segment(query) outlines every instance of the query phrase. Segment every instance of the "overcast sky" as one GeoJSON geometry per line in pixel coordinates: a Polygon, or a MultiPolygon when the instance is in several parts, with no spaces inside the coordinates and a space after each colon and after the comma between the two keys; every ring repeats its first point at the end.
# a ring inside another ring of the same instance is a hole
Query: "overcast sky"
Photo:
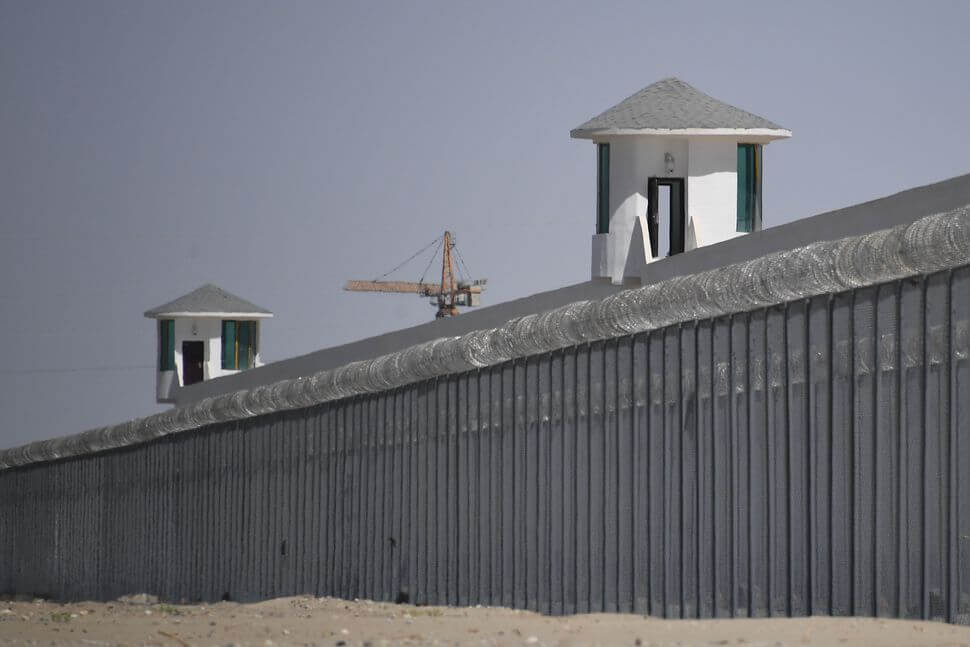
{"type": "MultiPolygon", "coordinates": [[[[595,158],[592,144],[568,138],[570,129],[655,80],[675,75],[707,93],[792,129],[794,138],[767,146],[763,212],[769,226],[969,172],[970,2],[903,3],[593,2],[134,2],[0,0],[0,329],[3,345],[0,372],[0,448],[67,434],[160,411],[154,400],[155,326],[142,312],[211,281],[276,313],[263,328],[262,355],[272,361],[432,319],[433,310],[423,298],[342,293],[347,278],[373,278],[450,228],[473,275],[489,279],[486,304],[586,280],[594,222],[595,158]]],[[[423,268],[414,267],[399,278],[416,281],[423,268]]]]}

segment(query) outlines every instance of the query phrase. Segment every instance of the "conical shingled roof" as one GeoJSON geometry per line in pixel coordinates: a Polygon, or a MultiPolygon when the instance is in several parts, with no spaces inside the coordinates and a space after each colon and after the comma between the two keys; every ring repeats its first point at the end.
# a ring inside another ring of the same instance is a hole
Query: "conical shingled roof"
{"type": "Polygon", "coordinates": [[[241,315],[259,318],[272,317],[272,313],[268,309],[258,306],[211,283],[206,284],[195,290],[174,300],[151,309],[144,313],[145,317],[152,318],[180,315],[196,315],[200,316],[228,314],[241,315]]]}
{"type": "Polygon", "coordinates": [[[571,131],[571,136],[575,138],[588,138],[595,135],[601,135],[659,131],[708,130],[721,129],[771,131],[763,134],[779,137],[789,137],[791,133],[773,122],[713,98],[677,78],[667,78],[650,85],[571,131]]]}

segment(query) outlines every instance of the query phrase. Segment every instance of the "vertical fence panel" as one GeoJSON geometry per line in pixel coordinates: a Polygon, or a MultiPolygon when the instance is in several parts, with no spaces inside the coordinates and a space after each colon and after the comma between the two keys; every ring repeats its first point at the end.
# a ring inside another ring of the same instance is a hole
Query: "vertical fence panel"
{"type": "Polygon", "coordinates": [[[402,523],[402,509],[406,500],[408,483],[403,468],[403,460],[404,446],[403,442],[404,416],[402,403],[403,399],[402,391],[398,389],[387,395],[387,417],[391,421],[386,432],[388,451],[386,463],[385,486],[387,511],[386,516],[386,535],[384,539],[387,558],[382,586],[384,592],[383,599],[391,601],[396,600],[401,590],[402,560],[406,544],[403,540],[402,523]]]}
{"type": "MultiPolygon", "coordinates": [[[[788,391],[786,345],[786,311],[781,307],[774,307],[767,310],[766,329],[767,413],[767,437],[769,469],[768,480],[769,505],[768,520],[770,562],[769,567],[770,613],[774,616],[783,616],[789,614],[790,596],[790,537],[789,533],[790,505],[788,414],[788,391]]],[[[730,467],[730,461],[724,460],[725,465],[730,467]]]]}
{"type": "Polygon", "coordinates": [[[305,594],[312,591],[309,575],[312,571],[312,559],[308,553],[310,541],[307,533],[311,518],[308,502],[312,495],[312,488],[308,476],[308,470],[314,462],[314,452],[309,432],[309,421],[306,417],[295,414],[296,420],[297,448],[297,477],[295,481],[296,495],[296,509],[297,522],[293,529],[293,540],[295,544],[293,568],[294,572],[294,593],[305,594]]]}
{"type": "Polygon", "coordinates": [[[333,450],[332,463],[334,471],[332,478],[333,483],[332,508],[333,527],[330,569],[331,589],[335,595],[347,596],[345,571],[348,566],[345,551],[349,529],[347,509],[347,495],[350,472],[350,455],[348,445],[347,420],[348,407],[333,407],[332,414],[329,419],[333,432],[333,450]]]}
{"type": "Polygon", "coordinates": [[[926,617],[936,620],[945,620],[947,611],[947,573],[949,507],[948,503],[949,491],[949,381],[948,332],[946,328],[949,312],[948,275],[940,274],[927,279],[925,290],[925,334],[924,338],[925,402],[924,426],[925,430],[923,524],[925,531],[924,574],[925,579],[924,606],[926,617]]]}
{"type": "Polygon", "coordinates": [[[698,324],[696,335],[697,373],[696,397],[698,406],[697,423],[697,482],[698,502],[697,531],[695,540],[698,569],[698,616],[704,618],[712,618],[715,613],[715,542],[714,512],[715,504],[714,467],[714,409],[712,405],[712,386],[714,359],[713,350],[713,329],[709,320],[698,324]]]}
{"type": "Polygon", "coordinates": [[[503,573],[505,560],[504,555],[504,516],[507,506],[503,505],[503,496],[508,476],[507,470],[511,465],[505,461],[503,431],[504,408],[503,379],[504,367],[488,368],[489,380],[489,463],[491,476],[489,487],[490,555],[489,563],[491,576],[488,602],[493,605],[503,604],[504,594],[504,584],[503,573]]]}
{"type": "Polygon", "coordinates": [[[371,488],[370,459],[371,429],[369,423],[371,398],[355,398],[353,409],[354,419],[352,430],[352,443],[355,448],[352,515],[353,535],[350,557],[352,565],[350,594],[355,598],[366,597],[367,569],[373,561],[369,559],[372,539],[368,524],[372,521],[373,507],[367,499],[371,488]]]}
{"type": "Polygon", "coordinates": [[[603,611],[616,612],[618,608],[618,587],[619,571],[618,532],[619,528],[618,507],[619,500],[618,485],[618,378],[617,343],[612,339],[603,345],[603,415],[602,470],[603,532],[602,536],[603,558],[603,611]]]}
{"type": "Polygon", "coordinates": [[[246,482],[246,497],[249,507],[246,538],[247,552],[245,566],[246,585],[244,589],[244,599],[249,600],[261,598],[262,533],[265,523],[263,516],[263,498],[265,491],[265,455],[264,438],[261,421],[250,421],[246,426],[247,440],[246,444],[247,462],[251,477],[246,482]]]}
{"type": "Polygon", "coordinates": [[[16,493],[13,486],[13,476],[16,472],[9,471],[0,473],[0,491],[7,496],[0,496],[0,564],[7,565],[0,568],[0,591],[6,592],[13,589],[10,577],[12,567],[10,566],[13,562],[12,547],[13,532],[12,525],[12,504],[16,501],[15,497],[16,493]]]}
{"type": "Polygon", "coordinates": [[[439,492],[439,496],[445,503],[444,517],[446,530],[445,547],[447,557],[444,570],[441,574],[443,586],[441,602],[453,605],[458,604],[458,583],[459,571],[458,548],[459,498],[458,421],[458,386],[456,377],[449,377],[445,384],[447,390],[445,409],[447,418],[446,423],[446,462],[443,474],[447,475],[446,492],[439,492]]]}
{"type": "Polygon", "coordinates": [[[551,495],[550,491],[551,475],[550,463],[551,419],[551,358],[549,354],[544,354],[538,358],[537,425],[537,454],[531,468],[536,470],[537,502],[536,514],[537,528],[536,576],[537,580],[537,610],[543,613],[549,613],[551,609],[551,568],[550,507],[551,495]]]}
{"type": "Polygon", "coordinates": [[[951,380],[951,437],[955,445],[952,449],[951,469],[954,482],[951,509],[954,513],[954,527],[951,531],[951,537],[956,536],[952,559],[957,563],[951,565],[951,573],[955,581],[952,587],[954,615],[950,620],[964,624],[970,624],[970,467],[970,404],[967,400],[967,395],[970,391],[970,298],[970,270],[962,269],[954,272],[950,288],[951,352],[952,369],[951,380]]]}
{"type": "Polygon", "coordinates": [[[379,538],[377,532],[378,501],[377,492],[380,478],[377,473],[377,464],[379,451],[377,397],[368,397],[362,403],[362,431],[361,440],[363,444],[361,481],[360,542],[361,555],[360,560],[358,596],[374,600],[376,596],[374,584],[375,580],[375,572],[379,566],[379,538]]]}
{"type": "Polygon", "coordinates": [[[541,521],[539,502],[541,485],[540,481],[539,404],[539,379],[541,358],[534,357],[526,359],[524,377],[525,381],[521,388],[525,395],[524,455],[522,457],[523,476],[522,481],[525,501],[524,518],[521,526],[523,530],[525,579],[525,607],[531,610],[539,610],[539,550],[541,521]]]}
{"type": "Polygon", "coordinates": [[[200,599],[207,600],[218,599],[219,594],[215,592],[219,554],[219,527],[221,518],[226,508],[222,505],[220,484],[222,480],[221,467],[222,459],[219,448],[221,438],[224,434],[223,429],[214,429],[208,433],[208,441],[205,448],[207,456],[203,486],[205,497],[205,551],[203,557],[203,584],[199,591],[200,599]]]}
{"type": "Polygon", "coordinates": [[[698,508],[697,495],[698,473],[697,428],[696,325],[683,325],[680,331],[680,358],[681,422],[679,427],[681,442],[681,495],[679,504],[681,508],[681,572],[678,577],[682,582],[682,600],[681,615],[685,617],[696,617],[698,606],[698,548],[698,508]]]}
{"type": "Polygon", "coordinates": [[[256,477],[253,484],[253,496],[252,593],[257,599],[266,596],[267,569],[266,564],[266,548],[269,543],[269,530],[271,505],[269,500],[270,484],[270,462],[271,456],[269,426],[266,420],[259,420],[253,427],[253,453],[256,477]]]}
{"type": "Polygon", "coordinates": [[[376,399],[378,425],[376,429],[377,443],[375,486],[376,499],[375,504],[376,513],[375,548],[377,552],[377,561],[373,580],[374,599],[385,600],[389,599],[389,569],[392,552],[392,542],[393,534],[391,517],[393,501],[393,494],[390,488],[390,481],[393,476],[394,439],[393,392],[382,393],[376,399]]]}
{"type": "Polygon", "coordinates": [[[829,382],[832,376],[832,358],[830,301],[828,296],[812,299],[809,306],[808,325],[809,414],[811,502],[810,549],[814,552],[811,569],[812,615],[832,613],[832,558],[831,545],[832,529],[830,511],[832,473],[831,456],[831,415],[829,382]]]}
{"type": "Polygon", "coordinates": [[[445,377],[436,381],[433,389],[429,391],[429,404],[428,417],[430,429],[429,468],[431,470],[429,488],[429,515],[432,520],[429,524],[428,589],[428,601],[432,604],[444,604],[447,592],[446,571],[448,562],[447,547],[447,475],[447,419],[448,413],[447,388],[444,382],[445,377]]]}
{"type": "Polygon", "coordinates": [[[665,463],[664,415],[665,407],[664,378],[664,339],[662,330],[649,334],[649,377],[650,400],[648,454],[650,463],[645,467],[649,480],[648,486],[649,568],[650,575],[649,614],[662,617],[665,613],[665,579],[666,575],[665,554],[665,529],[667,521],[664,516],[665,510],[664,485],[665,463]]]}
{"type": "MultiPolygon", "coordinates": [[[[743,617],[751,614],[750,585],[749,581],[751,560],[759,557],[750,555],[750,447],[748,421],[748,340],[746,315],[739,315],[731,318],[730,365],[730,383],[732,442],[734,448],[735,464],[732,486],[735,492],[734,571],[733,569],[735,615],[743,617]]],[[[698,402],[699,407],[705,406],[698,402]]]]}
{"type": "Polygon", "coordinates": [[[898,290],[896,284],[880,287],[877,293],[875,344],[876,397],[875,402],[875,493],[876,501],[874,525],[875,547],[875,577],[876,613],[880,616],[891,617],[899,614],[899,521],[898,517],[900,484],[902,479],[899,460],[900,432],[899,418],[900,402],[898,369],[899,365],[898,290]]]}
{"type": "Polygon", "coordinates": [[[209,449],[211,453],[209,479],[206,487],[210,493],[210,507],[211,513],[208,558],[209,564],[208,579],[203,590],[203,600],[220,599],[225,591],[223,562],[228,544],[228,538],[224,526],[229,511],[225,488],[228,477],[226,472],[227,462],[225,440],[232,431],[223,425],[213,430],[209,449]]]}
{"type": "Polygon", "coordinates": [[[875,565],[874,556],[875,548],[874,523],[875,519],[874,492],[875,447],[874,418],[875,388],[874,361],[875,349],[874,290],[868,289],[857,291],[852,315],[853,327],[854,400],[853,405],[854,482],[853,555],[853,585],[854,597],[853,614],[874,615],[875,611],[872,587],[875,565]]]}
{"type": "Polygon", "coordinates": [[[617,466],[615,483],[617,519],[617,595],[619,611],[629,613],[634,609],[634,498],[635,488],[634,483],[635,463],[634,434],[633,355],[633,338],[626,338],[618,341],[616,362],[617,370],[617,435],[615,453],[617,466]]]}
{"type": "MultiPolygon", "coordinates": [[[[630,485],[634,490],[633,566],[634,584],[634,612],[645,615],[649,610],[650,584],[649,483],[649,437],[648,433],[649,387],[647,360],[648,337],[642,334],[634,337],[633,358],[632,364],[634,409],[633,418],[633,476],[630,485]]],[[[571,590],[567,583],[565,591],[566,599],[565,610],[569,611],[569,594],[571,590]]],[[[571,464],[568,443],[565,464],[567,470],[571,464]]],[[[568,442],[572,435],[567,435],[568,442]]]]}
{"type": "Polygon", "coordinates": [[[575,613],[577,608],[577,571],[579,547],[577,541],[578,512],[576,505],[576,494],[578,490],[579,471],[577,461],[578,407],[577,370],[576,349],[567,349],[563,352],[562,371],[563,399],[562,426],[563,447],[562,478],[562,550],[563,554],[562,575],[563,614],[575,613]]]}
{"type": "Polygon", "coordinates": [[[922,281],[903,281],[901,288],[900,324],[901,336],[901,422],[904,432],[901,447],[902,463],[906,466],[902,481],[905,488],[900,515],[900,527],[903,531],[902,542],[905,548],[901,552],[901,594],[906,617],[923,618],[923,589],[924,585],[923,562],[923,412],[923,320],[924,298],[922,281]]]}
{"type": "Polygon", "coordinates": [[[663,487],[664,493],[664,517],[665,531],[663,540],[665,569],[664,579],[665,617],[681,617],[683,604],[682,585],[682,519],[683,515],[681,479],[682,466],[681,449],[682,432],[681,425],[681,393],[680,334],[679,327],[671,327],[664,336],[663,374],[664,388],[663,417],[664,467],[663,487]]]}
{"type": "Polygon", "coordinates": [[[418,440],[418,388],[412,388],[405,391],[403,406],[403,415],[405,419],[404,440],[406,447],[404,459],[407,487],[406,510],[402,517],[402,534],[406,539],[406,551],[402,551],[402,558],[406,566],[401,578],[401,590],[396,598],[402,601],[414,601],[418,584],[418,563],[420,555],[417,538],[419,517],[418,511],[420,506],[418,479],[423,466],[419,463],[418,440]]]}
{"type": "Polygon", "coordinates": [[[590,347],[586,345],[578,348],[576,352],[575,393],[576,421],[575,480],[575,496],[574,500],[576,561],[575,565],[576,603],[575,612],[584,613],[591,611],[590,596],[590,557],[591,553],[590,530],[590,469],[589,452],[591,431],[590,398],[590,347]]]}
{"type": "Polygon", "coordinates": [[[771,591],[769,587],[769,568],[771,556],[769,541],[769,486],[768,475],[770,469],[767,418],[767,391],[765,366],[766,348],[766,320],[764,310],[751,313],[748,342],[750,382],[749,401],[749,422],[751,521],[751,533],[750,537],[751,555],[760,557],[752,560],[750,578],[752,616],[768,616],[771,591]]]}
{"type": "Polygon", "coordinates": [[[477,457],[480,451],[478,440],[478,399],[477,372],[463,376],[459,382],[459,463],[458,476],[462,491],[458,502],[459,510],[458,530],[459,534],[459,605],[467,606],[472,599],[477,599],[478,582],[479,550],[478,540],[480,536],[477,457]]]}
{"type": "Polygon", "coordinates": [[[809,615],[811,609],[810,588],[810,577],[814,547],[809,543],[810,529],[810,453],[811,445],[808,426],[807,351],[807,302],[802,301],[791,304],[788,309],[786,332],[787,352],[789,475],[789,540],[790,614],[797,616],[809,615]]]}
{"type": "Polygon", "coordinates": [[[852,295],[836,295],[832,305],[833,378],[831,382],[831,402],[833,431],[831,444],[832,470],[831,500],[832,554],[832,615],[850,615],[853,608],[853,575],[855,571],[853,559],[853,523],[854,487],[853,406],[854,393],[852,375],[852,295]]]}
{"type": "Polygon", "coordinates": [[[227,501],[226,517],[224,526],[226,535],[226,545],[219,548],[223,551],[223,566],[222,597],[231,600],[238,599],[238,581],[241,568],[240,559],[243,548],[243,528],[245,509],[242,503],[241,470],[244,463],[244,454],[243,423],[237,423],[224,432],[224,446],[226,450],[225,482],[223,486],[227,501]]]}
{"type": "Polygon", "coordinates": [[[605,523],[604,476],[605,425],[604,384],[606,370],[604,364],[604,343],[598,342],[591,345],[589,355],[589,430],[588,445],[589,467],[589,509],[589,597],[590,611],[597,612],[604,610],[605,553],[605,523]]]}
{"type": "Polygon", "coordinates": [[[429,574],[428,565],[432,547],[430,504],[431,477],[433,472],[431,444],[433,440],[428,414],[429,400],[434,385],[418,385],[415,403],[416,413],[416,427],[414,431],[414,440],[416,452],[417,487],[415,537],[416,556],[415,565],[415,603],[426,603],[429,598],[428,590],[429,574]]]}
{"type": "Polygon", "coordinates": [[[549,575],[550,597],[549,612],[558,615],[563,613],[565,554],[566,556],[565,535],[564,514],[564,494],[569,482],[565,466],[564,435],[563,354],[555,351],[550,358],[549,451],[548,463],[549,467],[549,575]]]}
{"type": "MultiPolygon", "coordinates": [[[[279,555],[280,547],[280,531],[283,493],[281,480],[284,460],[283,436],[278,430],[282,424],[279,415],[266,420],[264,430],[267,453],[267,486],[264,509],[266,517],[265,540],[262,550],[264,561],[264,589],[267,595],[273,597],[278,595],[280,580],[279,555]]],[[[359,429],[355,436],[359,438],[359,429]]],[[[359,563],[357,559],[350,563],[359,563]]]]}
{"type": "Polygon", "coordinates": [[[529,541],[526,528],[526,518],[528,509],[527,436],[527,411],[525,382],[526,370],[526,359],[512,363],[512,380],[509,386],[512,394],[512,402],[511,439],[513,467],[513,513],[511,521],[512,533],[509,546],[513,556],[512,569],[513,600],[516,607],[527,608],[528,602],[526,590],[527,586],[527,567],[526,562],[529,541]]]}
{"type": "Polygon", "coordinates": [[[734,501],[733,484],[734,466],[732,462],[733,451],[731,419],[730,374],[731,340],[729,319],[719,319],[714,322],[712,332],[713,338],[711,376],[712,428],[711,453],[714,500],[713,530],[714,570],[714,612],[717,617],[729,617],[734,614],[733,545],[735,536],[733,506],[734,501]]]}

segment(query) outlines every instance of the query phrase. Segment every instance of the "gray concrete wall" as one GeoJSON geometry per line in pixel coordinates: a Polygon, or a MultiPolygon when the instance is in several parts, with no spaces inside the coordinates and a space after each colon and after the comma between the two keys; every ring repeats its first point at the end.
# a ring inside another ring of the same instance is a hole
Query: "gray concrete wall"
{"type": "Polygon", "coordinates": [[[127,449],[0,471],[0,592],[27,592],[65,598],[107,598],[144,590],[172,600],[258,599],[301,592],[441,604],[500,604],[557,613],[616,609],[672,617],[829,614],[886,615],[970,623],[970,354],[970,269],[961,269],[575,347],[373,395],[176,434],[127,449]]]}

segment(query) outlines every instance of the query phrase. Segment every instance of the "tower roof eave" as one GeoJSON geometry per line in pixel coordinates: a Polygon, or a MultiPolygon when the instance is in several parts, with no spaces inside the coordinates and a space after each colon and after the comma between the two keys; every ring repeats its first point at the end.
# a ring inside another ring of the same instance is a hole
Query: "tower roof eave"
{"type": "Polygon", "coordinates": [[[618,136],[640,135],[685,137],[690,136],[727,136],[747,138],[764,142],[790,138],[793,134],[790,130],[779,128],[681,128],[675,129],[653,128],[584,128],[580,127],[569,132],[572,139],[595,139],[618,136]]]}
{"type": "Polygon", "coordinates": [[[272,316],[272,312],[265,308],[254,304],[223,289],[212,284],[205,284],[199,288],[174,300],[148,310],[143,314],[147,318],[169,318],[177,316],[188,317],[216,317],[221,316],[227,318],[231,315],[237,318],[266,318],[272,316]]]}

